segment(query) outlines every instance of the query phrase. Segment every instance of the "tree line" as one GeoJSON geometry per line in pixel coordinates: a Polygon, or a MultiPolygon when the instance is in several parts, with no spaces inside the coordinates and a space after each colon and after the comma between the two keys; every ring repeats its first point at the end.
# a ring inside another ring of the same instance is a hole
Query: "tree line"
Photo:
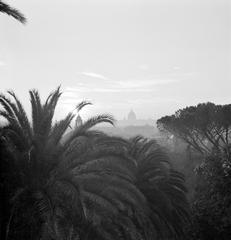
{"type": "Polygon", "coordinates": [[[194,239],[230,239],[231,235],[231,192],[230,188],[231,184],[231,122],[231,104],[218,105],[208,102],[184,108],[177,111],[173,115],[162,117],[157,121],[157,125],[161,132],[165,134],[170,135],[174,138],[180,139],[188,145],[187,150],[191,152],[191,157],[185,159],[185,163],[193,159],[192,157],[201,159],[199,163],[195,164],[191,170],[194,170],[197,178],[193,196],[191,200],[191,224],[189,228],[189,235],[194,239]]]}

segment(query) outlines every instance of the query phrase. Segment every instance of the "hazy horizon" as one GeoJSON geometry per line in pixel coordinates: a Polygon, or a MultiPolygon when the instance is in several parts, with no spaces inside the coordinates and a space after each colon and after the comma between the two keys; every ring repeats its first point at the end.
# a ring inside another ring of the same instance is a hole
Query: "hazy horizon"
{"type": "Polygon", "coordinates": [[[231,103],[230,45],[231,13],[229,0],[119,0],[95,0],[37,1],[15,0],[17,1],[6,1],[24,13],[29,22],[24,26],[6,15],[0,15],[0,65],[1,87],[0,91],[4,93],[7,89],[13,89],[24,104],[28,110],[30,105],[28,90],[34,88],[38,89],[43,99],[60,84],[64,92],[57,109],[57,117],[61,117],[75,107],[76,103],[84,99],[90,99],[95,105],[84,110],[83,115],[107,112],[112,114],[118,119],[123,119],[132,108],[139,119],[156,119],[164,115],[171,114],[183,107],[209,101],[219,104],[231,103]]]}

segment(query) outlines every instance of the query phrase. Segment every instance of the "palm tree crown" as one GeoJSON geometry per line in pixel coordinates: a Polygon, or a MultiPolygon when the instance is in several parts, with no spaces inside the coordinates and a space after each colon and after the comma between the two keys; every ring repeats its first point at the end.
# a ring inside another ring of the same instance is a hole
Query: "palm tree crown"
{"type": "MultiPolygon", "coordinates": [[[[128,140],[117,137],[111,137],[101,132],[91,129],[96,125],[103,122],[114,124],[114,118],[106,114],[98,115],[87,120],[68,134],[65,134],[75,115],[71,112],[62,120],[53,123],[55,108],[61,95],[60,88],[50,94],[45,102],[41,102],[39,94],[36,90],[29,91],[32,109],[32,121],[29,120],[21,103],[13,92],[9,91],[10,99],[1,93],[0,102],[2,108],[0,115],[6,119],[8,124],[1,129],[1,141],[6,149],[8,154],[6,161],[8,165],[7,173],[4,179],[8,191],[9,205],[5,227],[5,239],[23,239],[41,239],[45,240],[60,239],[96,239],[114,240],[121,239],[138,240],[165,239],[170,236],[178,240],[183,233],[181,223],[188,220],[188,207],[185,195],[184,179],[181,174],[173,170],[168,162],[168,158],[154,140],[149,140],[139,137],[128,140]]],[[[85,101],[76,106],[77,112],[91,103],[85,101]]]]}

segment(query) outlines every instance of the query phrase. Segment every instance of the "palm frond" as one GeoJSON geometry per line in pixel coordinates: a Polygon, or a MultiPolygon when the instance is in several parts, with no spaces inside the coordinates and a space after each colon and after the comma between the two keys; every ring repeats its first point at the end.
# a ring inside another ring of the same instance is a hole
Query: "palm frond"
{"type": "Polygon", "coordinates": [[[2,94],[0,94],[0,102],[2,106],[9,115],[13,118],[15,118],[14,112],[12,107],[13,105],[13,103],[9,100],[11,99],[6,98],[6,96],[2,94]]]}
{"type": "Polygon", "coordinates": [[[9,133],[9,132],[15,136],[19,137],[15,139],[11,138],[11,142],[17,141],[21,141],[20,145],[23,146],[28,147],[29,141],[30,141],[31,131],[30,125],[28,119],[24,110],[21,104],[13,92],[9,92],[9,93],[14,99],[16,103],[13,102],[2,94],[0,96],[0,103],[4,110],[1,110],[0,114],[3,117],[7,120],[9,125],[5,129],[4,127],[4,131],[9,133]]]}
{"type": "Polygon", "coordinates": [[[26,19],[24,15],[18,10],[14,8],[13,8],[7,4],[1,1],[0,2],[0,12],[7,14],[10,16],[11,16],[22,23],[26,23],[26,19]]]}
{"type": "Polygon", "coordinates": [[[74,117],[75,116],[71,113],[69,113],[64,119],[59,121],[53,126],[50,135],[49,139],[50,138],[54,144],[59,144],[63,136],[71,122],[74,117]]]}
{"type": "Polygon", "coordinates": [[[89,101],[83,100],[85,101],[83,101],[78,104],[77,105],[75,109],[78,111],[76,112],[80,112],[82,108],[83,110],[83,108],[88,105],[92,105],[93,104],[89,101]]]}
{"type": "Polygon", "coordinates": [[[41,128],[40,131],[42,135],[48,136],[51,130],[52,124],[52,120],[54,116],[55,109],[58,101],[62,93],[60,92],[60,88],[59,86],[56,90],[49,95],[45,103],[42,107],[43,113],[41,124],[41,128]]]}
{"type": "Polygon", "coordinates": [[[16,103],[17,107],[17,112],[15,112],[16,115],[20,123],[20,124],[26,133],[27,133],[29,138],[31,138],[32,131],[31,133],[31,127],[26,113],[23,106],[22,105],[22,104],[19,99],[18,99],[13,91],[8,91],[8,92],[14,99],[16,103]]]}
{"type": "Polygon", "coordinates": [[[91,128],[101,123],[108,123],[114,126],[115,120],[113,116],[109,114],[100,114],[102,115],[98,115],[90,118],[81,125],[77,130],[77,132],[81,132],[79,133],[86,131],[91,128]]]}
{"type": "Polygon", "coordinates": [[[37,90],[31,90],[29,91],[31,104],[32,112],[32,127],[34,135],[39,134],[40,123],[42,115],[42,107],[41,100],[39,94],[37,90]]]}
{"type": "Polygon", "coordinates": [[[103,115],[98,115],[94,117],[92,117],[86,121],[72,132],[66,140],[65,142],[65,146],[67,146],[75,139],[80,136],[84,135],[92,128],[97,125],[101,123],[108,123],[112,125],[114,125],[115,120],[114,117],[108,114],[101,114],[103,115]]]}
{"type": "Polygon", "coordinates": [[[54,207],[54,202],[52,198],[48,192],[47,189],[43,189],[39,191],[35,191],[33,194],[36,200],[35,203],[35,205],[39,214],[44,221],[45,221],[48,219],[53,217],[54,213],[55,205],[54,207]]]}

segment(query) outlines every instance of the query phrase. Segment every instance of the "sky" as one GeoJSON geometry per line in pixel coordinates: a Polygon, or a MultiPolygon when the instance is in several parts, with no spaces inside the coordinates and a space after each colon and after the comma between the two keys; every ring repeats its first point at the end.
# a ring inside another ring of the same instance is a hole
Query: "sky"
{"type": "Polygon", "coordinates": [[[60,85],[63,92],[57,110],[57,118],[62,117],[75,108],[76,104],[82,100],[91,100],[94,105],[84,110],[83,115],[87,116],[101,113],[110,113],[118,119],[123,119],[132,108],[140,119],[151,118],[156,119],[162,116],[172,114],[180,108],[208,101],[220,104],[231,103],[231,37],[231,1],[226,0],[63,0],[32,0],[12,0],[6,2],[20,10],[28,19],[27,25],[23,25],[6,15],[0,15],[0,91],[4,93],[11,88],[22,101],[28,112],[30,108],[28,89],[38,89],[43,99],[53,90],[60,85]]]}

